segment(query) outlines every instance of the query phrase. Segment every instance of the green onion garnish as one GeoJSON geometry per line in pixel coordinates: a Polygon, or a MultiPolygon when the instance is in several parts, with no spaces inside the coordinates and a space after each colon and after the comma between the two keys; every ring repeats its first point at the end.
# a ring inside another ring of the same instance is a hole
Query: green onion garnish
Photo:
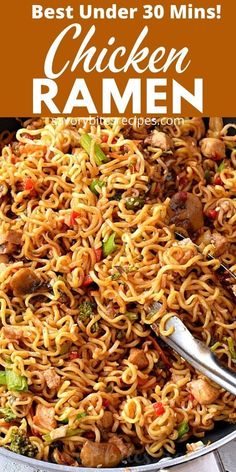
{"type": "Polygon", "coordinates": [[[180,424],[178,428],[178,439],[182,438],[189,430],[189,427],[188,422],[184,421],[181,423],[180,424]]]}
{"type": "Polygon", "coordinates": [[[117,247],[115,243],[116,234],[115,232],[110,235],[110,237],[106,240],[108,241],[103,242],[103,255],[106,257],[111,254],[115,251],[117,247]]]}
{"type": "Polygon", "coordinates": [[[89,187],[92,193],[93,193],[97,196],[99,196],[99,192],[96,189],[96,187],[102,188],[105,184],[104,182],[98,179],[94,179],[90,185],[89,187]]]}
{"type": "MultiPolygon", "coordinates": [[[[100,146],[96,143],[94,145],[95,161],[97,165],[100,165],[109,161],[109,158],[105,155],[100,146]]],[[[87,134],[84,134],[81,136],[80,143],[83,148],[87,153],[89,156],[91,151],[92,137],[87,134]]]]}
{"type": "Polygon", "coordinates": [[[220,165],[219,165],[217,169],[217,173],[219,173],[225,169],[225,164],[223,160],[220,165]]]}
{"type": "Polygon", "coordinates": [[[233,338],[229,337],[228,339],[227,337],[227,340],[229,351],[231,355],[231,357],[234,361],[236,358],[236,352],[234,346],[234,342],[233,338]]]}
{"type": "Polygon", "coordinates": [[[210,349],[213,353],[217,348],[221,346],[221,343],[219,342],[217,342],[211,346],[210,349]]]}

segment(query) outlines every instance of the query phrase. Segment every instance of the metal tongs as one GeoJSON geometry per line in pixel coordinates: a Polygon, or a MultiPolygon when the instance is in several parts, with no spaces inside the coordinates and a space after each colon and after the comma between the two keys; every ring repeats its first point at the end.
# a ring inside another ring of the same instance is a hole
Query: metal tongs
{"type": "MultiPolygon", "coordinates": [[[[180,319],[175,316],[170,317],[165,324],[166,331],[174,327],[173,333],[168,336],[160,336],[159,329],[157,322],[152,323],[151,328],[162,340],[197,370],[209,378],[229,392],[236,396],[236,373],[233,371],[221,365],[215,354],[202,342],[193,337],[193,336],[180,319]]],[[[226,277],[224,287],[226,289],[236,298],[236,294],[235,290],[236,286],[236,275],[228,269],[225,265],[221,264],[217,270],[226,274],[226,277]],[[230,285],[235,283],[235,285],[230,285]]],[[[177,239],[184,239],[185,237],[179,233],[175,233],[177,239]]],[[[199,247],[193,243],[196,248],[201,252],[199,247]]],[[[214,256],[207,256],[211,259],[214,256]]]]}
{"type": "Polygon", "coordinates": [[[225,367],[221,366],[217,358],[209,348],[200,341],[193,337],[182,321],[178,317],[174,316],[169,318],[165,326],[168,331],[170,327],[174,327],[174,333],[168,336],[160,336],[158,325],[157,323],[153,323],[151,327],[156,334],[169,346],[188,362],[197,370],[234,395],[236,395],[236,373],[225,367]]]}

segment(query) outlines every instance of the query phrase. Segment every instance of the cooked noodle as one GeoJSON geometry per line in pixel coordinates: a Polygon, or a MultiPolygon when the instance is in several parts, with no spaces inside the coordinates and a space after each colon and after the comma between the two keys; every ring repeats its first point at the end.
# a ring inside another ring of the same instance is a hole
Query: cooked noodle
{"type": "MultiPolygon", "coordinates": [[[[234,303],[235,287],[230,291],[216,271],[221,261],[236,272],[236,139],[228,133],[234,125],[223,126],[221,119],[211,119],[208,132],[200,118],[185,119],[180,126],[163,125],[159,130],[164,143],[157,143],[151,127],[123,126],[121,119],[102,120],[95,125],[81,119],[72,124],[69,118],[29,120],[16,134],[16,140],[2,148],[0,176],[0,304],[1,316],[0,361],[2,371],[14,372],[23,384],[17,387],[0,380],[0,445],[12,448],[12,438],[18,434],[26,435],[33,446],[33,452],[19,451],[43,460],[72,465],[81,464],[80,449],[88,441],[114,444],[121,439],[123,448],[120,459],[145,450],[157,459],[167,452],[174,455],[178,442],[192,437],[201,438],[220,420],[235,422],[235,397],[206,379],[160,341],[150,329],[150,324],[157,320],[161,334],[167,335],[164,322],[173,314],[179,316],[194,335],[205,342],[231,368],[236,361],[236,312],[234,303]],[[200,198],[204,220],[200,228],[194,228],[195,209],[189,219],[181,221],[178,216],[190,193],[200,198]],[[92,137],[90,152],[86,152],[81,145],[81,136],[87,134],[92,137]],[[109,162],[97,163],[95,142],[103,151],[109,162]],[[217,140],[215,152],[201,141],[204,137],[217,140]],[[24,270],[20,281],[14,276],[27,267],[36,279],[29,281],[24,270]],[[180,192],[181,204],[171,205],[174,194],[180,192]],[[207,400],[202,399],[196,380],[201,381],[207,400]],[[181,242],[176,240],[176,229],[188,238],[181,242]],[[13,414],[11,420],[3,416],[6,408],[13,414]],[[204,255],[197,251],[191,240],[199,245],[204,255]],[[215,254],[215,259],[207,259],[208,254],[215,254]],[[99,178],[99,185],[90,187],[99,178]]],[[[82,465],[94,465],[86,463],[82,456],[82,465]]]]}

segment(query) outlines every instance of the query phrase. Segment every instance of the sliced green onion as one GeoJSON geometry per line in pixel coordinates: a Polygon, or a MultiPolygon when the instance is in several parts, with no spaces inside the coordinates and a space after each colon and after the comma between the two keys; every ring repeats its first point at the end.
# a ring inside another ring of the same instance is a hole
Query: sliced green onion
{"type": "Polygon", "coordinates": [[[212,179],[211,175],[210,170],[206,170],[204,176],[205,179],[207,184],[210,184],[212,180],[212,179]]]}
{"type": "Polygon", "coordinates": [[[92,193],[94,193],[97,197],[99,194],[99,193],[96,189],[97,185],[99,188],[103,188],[101,187],[105,186],[105,182],[102,181],[98,179],[94,179],[90,185],[89,187],[92,193]]]}
{"type": "Polygon", "coordinates": [[[58,421],[64,425],[68,424],[69,420],[67,417],[61,420],[58,421]]]}
{"type": "Polygon", "coordinates": [[[221,343],[219,342],[217,342],[211,346],[210,349],[213,353],[217,348],[221,346],[221,343]]]}
{"type": "MultiPolygon", "coordinates": [[[[65,430],[63,426],[54,430],[55,431],[61,428],[62,429],[61,434],[61,438],[74,436],[79,435],[81,435],[83,431],[82,429],[72,429],[68,428],[65,432],[65,430]]],[[[54,441],[53,436],[52,438],[51,434],[53,431],[42,436],[44,441],[50,443],[54,441]]],[[[58,437],[59,438],[55,438],[55,440],[60,438],[58,437]]]]}
{"type": "Polygon", "coordinates": [[[236,358],[236,351],[235,351],[233,338],[229,337],[228,339],[227,337],[227,340],[229,351],[233,360],[235,360],[236,358]]]}
{"type": "Polygon", "coordinates": [[[111,254],[115,251],[117,247],[115,243],[116,234],[115,232],[111,234],[111,236],[106,240],[108,241],[103,242],[103,255],[106,257],[111,254]]]}
{"type": "Polygon", "coordinates": [[[223,160],[220,165],[219,165],[217,169],[217,173],[219,173],[225,169],[225,164],[223,160]]]}
{"type": "Polygon", "coordinates": [[[80,435],[84,432],[83,431],[82,429],[68,429],[66,433],[66,437],[70,437],[80,435]]]}
{"type": "Polygon", "coordinates": [[[126,312],[125,315],[130,321],[133,321],[138,320],[138,314],[134,312],[126,312]]]}
{"type": "Polygon", "coordinates": [[[182,438],[189,430],[189,427],[188,422],[184,421],[181,423],[180,424],[178,428],[178,439],[182,438]]]}
{"type": "MultiPolygon", "coordinates": [[[[100,165],[109,161],[109,158],[105,155],[100,146],[96,143],[94,145],[95,161],[97,165],[100,165]]],[[[93,141],[92,137],[87,134],[83,134],[81,137],[80,142],[81,145],[88,155],[90,155],[91,149],[92,139],[93,141]]]]}
{"type": "Polygon", "coordinates": [[[6,369],[6,381],[8,390],[17,391],[27,391],[28,389],[28,385],[27,378],[16,373],[12,370],[10,370],[6,369]]]}
{"type": "Polygon", "coordinates": [[[6,383],[6,375],[5,371],[0,371],[0,385],[6,385],[7,381],[6,383]]]}
{"type": "Polygon", "coordinates": [[[82,412],[78,414],[77,414],[76,418],[79,419],[81,419],[87,416],[87,413],[86,412],[82,412]]]}

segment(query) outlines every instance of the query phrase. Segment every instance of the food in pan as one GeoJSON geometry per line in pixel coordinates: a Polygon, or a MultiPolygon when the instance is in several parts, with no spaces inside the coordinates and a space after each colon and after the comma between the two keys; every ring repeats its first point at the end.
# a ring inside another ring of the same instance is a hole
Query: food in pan
{"type": "Polygon", "coordinates": [[[219,420],[236,421],[235,398],[196,371],[162,342],[149,328],[157,320],[161,335],[167,335],[164,322],[174,314],[179,316],[194,335],[208,345],[225,364],[234,369],[236,360],[234,287],[229,291],[223,275],[219,275],[217,269],[221,261],[235,273],[236,267],[236,139],[228,130],[236,125],[223,126],[221,118],[211,118],[206,130],[202,118],[185,118],[179,125],[141,126],[122,124],[122,119],[100,120],[95,124],[80,119],[72,121],[60,118],[29,120],[16,134],[16,138],[2,149],[0,176],[0,305],[1,315],[0,348],[0,445],[20,454],[60,464],[89,467],[114,467],[145,451],[156,459],[166,453],[174,455],[178,442],[199,443],[219,420]],[[176,239],[175,231],[185,235],[183,242],[176,239]],[[203,254],[197,251],[193,243],[199,245],[203,254]],[[215,259],[206,258],[210,253],[215,259]]]}

